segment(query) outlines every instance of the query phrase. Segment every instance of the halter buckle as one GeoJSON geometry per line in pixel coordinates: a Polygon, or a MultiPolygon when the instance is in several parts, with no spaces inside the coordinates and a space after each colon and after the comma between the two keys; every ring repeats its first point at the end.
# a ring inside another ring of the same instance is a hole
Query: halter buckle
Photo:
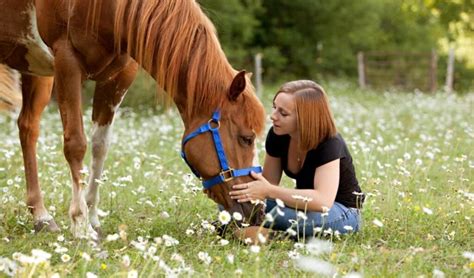
{"type": "Polygon", "coordinates": [[[226,182],[231,181],[234,177],[234,169],[232,168],[227,169],[229,170],[223,170],[218,174],[222,177],[225,183],[226,182]]]}

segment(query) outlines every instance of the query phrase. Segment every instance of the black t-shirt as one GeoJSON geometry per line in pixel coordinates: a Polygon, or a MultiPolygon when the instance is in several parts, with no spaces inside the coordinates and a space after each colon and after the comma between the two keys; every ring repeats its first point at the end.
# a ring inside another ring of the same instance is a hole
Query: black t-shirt
{"type": "Polygon", "coordinates": [[[290,135],[276,135],[271,127],[268,133],[265,146],[268,154],[273,157],[277,157],[281,159],[282,168],[287,176],[296,180],[296,189],[315,189],[313,184],[316,168],[334,160],[340,159],[340,176],[338,190],[336,196],[335,201],[348,207],[361,208],[364,200],[364,195],[362,195],[356,176],[351,156],[349,152],[346,144],[340,134],[321,142],[315,149],[308,151],[303,166],[297,174],[290,172],[287,166],[290,135]]]}

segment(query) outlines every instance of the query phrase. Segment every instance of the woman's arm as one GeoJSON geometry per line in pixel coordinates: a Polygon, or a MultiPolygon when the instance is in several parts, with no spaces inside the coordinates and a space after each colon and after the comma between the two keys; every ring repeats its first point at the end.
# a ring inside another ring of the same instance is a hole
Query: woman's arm
{"type": "Polygon", "coordinates": [[[253,173],[252,176],[257,180],[246,184],[234,185],[233,188],[235,190],[230,193],[232,197],[240,202],[245,202],[254,199],[258,199],[262,200],[266,198],[279,199],[283,201],[287,206],[300,209],[306,208],[311,211],[323,211],[323,207],[330,208],[333,204],[338,190],[340,165],[340,160],[336,159],[317,168],[315,172],[313,184],[314,189],[293,189],[285,188],[273,185],[262,175],[253,173]]]}
{"type": "Polygon", "coordinates": [[[266,153],[265,158],[263,170],[263,176],[270,184],[274,185],[278,185],[281,181],[282,173],[281,158],[277,157],[273,157],[267,154],[266,153]]]}

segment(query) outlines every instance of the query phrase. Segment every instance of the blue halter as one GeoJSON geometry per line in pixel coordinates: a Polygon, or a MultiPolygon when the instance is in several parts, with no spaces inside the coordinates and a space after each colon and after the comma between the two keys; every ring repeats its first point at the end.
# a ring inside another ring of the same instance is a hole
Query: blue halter
{"type": "Polygon", "coordinates": [[[218,131],[220,126],[220,111],[216,110],[213,114],[212,118],[206,123],[202,125],[193,132],[184,138],[182,142],[182,146],[181,155],[189,167],[192,171],[198,178],[202,179],[200,174],[190,164],[186,158],[184,151],[184,147],[187,142],[191,139],[199,135],[209,131],[212,135],[216,151],[221,168],[219,174],[209,179],[202,181],[203,186],[206,190],[214,186],[214,185],[230,181],[235,178],[250,175],[250,172],[261,173],[263,169],[259,166],[255,166],[247,168],[241,169],[234,169],[229,167],[227,161],[223,146],[222,145],[222,141],[218,131]]]}

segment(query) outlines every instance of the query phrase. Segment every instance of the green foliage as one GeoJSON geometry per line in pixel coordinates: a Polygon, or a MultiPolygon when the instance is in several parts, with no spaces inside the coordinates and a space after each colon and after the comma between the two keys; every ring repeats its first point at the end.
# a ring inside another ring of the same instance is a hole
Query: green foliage
{"type": "MultiPolygon", "coordinates": [[[[474,29],[474,5],[472,0],[447,1],[389,0],[365,0],[355,1],[335,0],[331,1],[317,0],[233,0],[229,1],[209,0],[201,0],[200,2],[217,27],[220,39],[231,63],[237,68],[253,68],[253,55],[259,51],[265,56],[263,61],[265,80],[270,81],[294,78],[319,78],[323,76],[346,76],[353,77],[357,76],[356,55],[359,51],[381,50],[386,51],[407,51],[412,52],[438,50],[438,43],[441,38],[456,39],[462,30],[468,34],[474,29]],[[462,26],[452,30],[452,26],[462,26]]],[[[469,84],[470,74],[462,70],[459,84],[469,84]]],[[[463,85],[457,89],[466,89],[463,85]]]]}

